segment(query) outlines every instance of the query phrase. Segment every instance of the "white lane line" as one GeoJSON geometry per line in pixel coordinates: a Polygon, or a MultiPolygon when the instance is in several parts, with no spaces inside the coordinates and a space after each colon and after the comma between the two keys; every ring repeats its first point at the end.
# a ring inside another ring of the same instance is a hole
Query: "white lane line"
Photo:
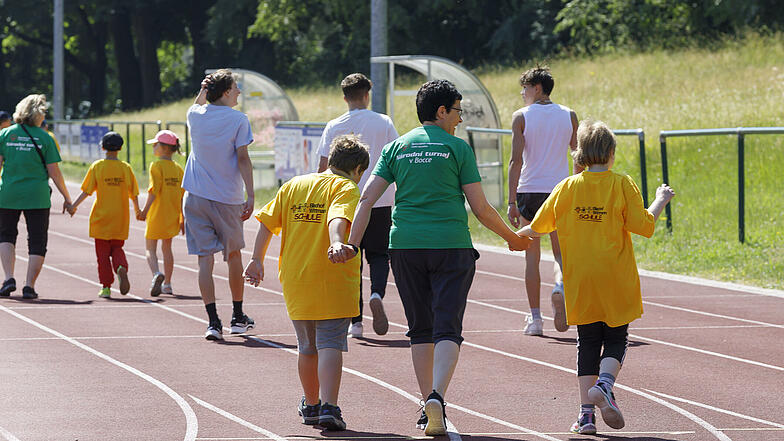
{"type": "Polygon", "coordinates": [[[774,422],[742,414],[728,410],[719,408],[690,400],[646,389],[643,389],[650,393],[664,397],[671,400],[685,403],[717,412],[752,421],[772,426],[780,429],[784,429],[784,424],[774,422]]]}
{"type": "Polygon", "coordinates": [[[16,437],[12,434],[12,433],[1,427],[0,428],[0,435],[1,435],[8,441],[21,441],[16,437]]]}
{"type": "Polygon", "coordinates": [[[629,336],[636,339],[655,343],[704,354],[735,361],[779,371],[784,371],[784,367],[769,364],[747,359],[716,352],[682,345],[645,337],[634,334],[629,334],[629,336]]]}
{"type": "MultiPolygon", "coordinates": [[[[87,303],[79,305],[51,305],[29,306],[9,306],[9,309],[16,310],[28,310],[32,309],[36,310],[53,309],[87,309],[91,310],[96,309],[133,308],[147,308],[147,306],[142,304],[114,305],[106,305],[91,303],[87,303]]],[[[242,306],[285,306],[285,302],[272,302],[256,303],[244,302],[242,306]]],[[[176,308],[204,308],[203,304],[178,304],[176,308]]],[[[216,302],[217,307],[233,306],[231,303],[226,303],[216,302]]],[[[178,300],[177,297],[164,297],[170,300],[178,300]]]]}
{"type": "MultiPolygon", "coordinates": [[[[530,429],[524,428],[520,426],[450,403],[450,407],[457,409],[469,414],[480,417],[535,436],[553,441],[560,441],[556,439],[530,429]]],[[[169,307],[129,293],[127,296],[143,301],[150,305],[168,310],[184,317],[189,318],[202,323],[207,323],[207,321],[169,307]]],[[[96,285],[101,285],[96,282],[86,279],[82,277],[54,267],[46,263],[44,267],[83,281],[96,285]]],[[[249,338],[270,346],[278,348],[297,355],[297,351],[282,346],[254,336],[249,336],[249,338]]],[[[363,378],[373,378],[375,383],[381,385],[388,385],[390,390],[397,392],[400,389],[379,379],[362,374],[363,378]]],[[[72,240],[89,243],[89,241],[50,231],[50,234],[55,234],[72,240]]],[[[282,296],[282,292],[250,286],[248,287],[282,296]]],[[[420,400],[412,395],[406,392],[403,396],[418,404],[420,400]]],[[[132,252],[126,251],[126,255],[134,256],[140,259],[146,259],[146,257],[132,252]]],[[[188,267],[174,264],[179,267],[187,271],[198,273],[198,270],[188,267]]],[[[360,372],[344,367],[343,371],[355,375],[360,374],[360,372]]],[[[218,275],[213,276],[227,281],[228,278],[218,275]]],[[[401,325],[396,325],[405,328],[401,325]]]]}
{"type": "Polygon", "coordinates": [[[274,433],[253,424],[226,411],[204,401],[190,394],[188,396],[198,404],[205,408],[214,412],[251,430],[269,437],[267,439],[278,441],[286,441],[286,438],[280,436],[274,433]]]}
{"type": "Polygon", "coordinates": [[[46,332],[56,336],[65,341],[135,375],[154,385],[174,400],[184,413],[186,421],[186,432],[183,439],[185,441],[191,441],[195,440],[198,430],[198,421],[194,412],[185,399],[178,394],[164,383],[150,376],[131,366],[117,360],[97,350],[29,318],[19,313],[0,305],[1,310],[46,332]]]}
{"type": "Polygon", "coordinates": [[[784,325],[776,324],[754,320],[746,319],[724,315],[695,310],[686,308],[656,303],[648,301],[642,303],[663,308],[675,310],[719,318],[743,322],[784,329],[784,325]]]}
{"type": "MultiPolygon", "coordinates": [[[[784,298],[784,291],[775,289],[771,289],[733,283],[718,281],[696,277],[639,269],[638,272],[640,276],[706,287],[716,288],[748,294],[754,294],[780,298],[784,298]]],[[[521,259],[521,265],[523,264],[524,254],[517,252],[512,252],[505,248],[481,244],[474,244],[474,248],[480,251],[493,252],[491,253],[513,256],[521,259]]],[[[545,252],[541,252],[541,261],[554,262],[552,254],[545,252]]]]}

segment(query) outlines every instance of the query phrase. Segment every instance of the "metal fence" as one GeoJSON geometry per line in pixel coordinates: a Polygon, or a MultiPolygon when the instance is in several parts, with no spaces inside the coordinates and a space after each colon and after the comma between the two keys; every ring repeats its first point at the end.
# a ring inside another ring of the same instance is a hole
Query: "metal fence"
{"type": "MultiPolygon", "coordinates": [[[[639,144],[640,167],[641,173],[641,190],[644,203],[647,208],[648,204],[648,196],[647,175],[645,145],[645,135],[643,129],[640,128],[636,129],[628,129],[614,130],[613,133],[617,136],[638,136],[639,144]]],[[[474,143],[474,133],[506,135],[512,135],[512,130],[508,129],[478,128],[480,127],[466,127],[469,139],[469,143],[473,149],[474,143]]],[[[478,164],[479,168],[499,167],[498,174],[500,180],[503,180],[503,151],[499,148],[497,155],[499,161],[478,164]]],[[[505,185],[504,181],[499,183],[501,201],[503,201],[503,190],[505,185]]]]}
{"type": "MultiPolygon", "coordinates": [[[[760,134],[784,134],[784,127],[739,127],[737,128],[702,129],[688,130],[680,130],[660,131],[660,138],[662,166],[662,177],[664,183],[669,184],[668,164],[667,157],[666,139],[670,137],[708,136],[715,135],[737,135],[738,171],[738,238],[741,243],[745,243],[745,167],[744,163],[745,151],[744,143],[745,141],[745,135],[760,134]]],[[[668,230],[672,232],[672,204],[668,204],[665,209],[667,226],[668,230]]]]}

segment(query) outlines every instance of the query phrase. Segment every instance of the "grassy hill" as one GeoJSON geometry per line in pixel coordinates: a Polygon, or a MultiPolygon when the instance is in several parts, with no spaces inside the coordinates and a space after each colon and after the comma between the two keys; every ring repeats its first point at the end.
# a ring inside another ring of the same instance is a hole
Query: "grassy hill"
{"type": "MultiPolygon", "coordinates": [[[[573,108],[580,119],[591,118],[606,121],[613,129],[644,128],[646,135],[650,201],[655,188],[662,182],[658,135],[660,130],[752,126],[783,126],[784,66],[784,34],[769,37],[752,36],[736,41],[718,42],[715,48],[633,54],[619,54],[590,58],[568,58],[549,60],[556,82],[552,99],[573,108]]],[[[667,234],[661,219],[653,239],[634,238],[639,267],[784,289],[784,222],[779,214],[784,212],[784,200],[780,196],[784,182],[777,165],[784,163],[784,134],[746,137],[746,245],[737,242],[737,163],[736,138],[728,136],[671,139],[668,143],[670,183],[677,193],[673,203],[673,234],[667,234]]],[[[512,112],[522,105],[517,78],[529,65],[486,67],[475,72],[494,97],[504,128],[509,128],[512,112]]],[[[345,111],[340,89],[335,86],[287,89],[303,121],[327,121],[345,111]]],[[[113,115],[100,119],[182,121],[192,98],[139,112],[113,115]]],[[[615,169],[640,180],[636,138],[620,138],[615,169]]],[[[417,125],[413,97],[398,97],[395,102],[397,130],[402,134],[417,125]]],[[[500,240],[479,226],[473,226],[471,231],[478,242],[500,244],[500,240]]],[[[416,88],[422,78],[406,77],[409,88],[416,88]]],[[[80,175],[82,165],[69,165],[69,175],[80,175]]],[[[258,199],[261,204],[271,195],[264,192],[258,199]]],[[[510,139],[503,140],[508,154],[510,139]]]]}

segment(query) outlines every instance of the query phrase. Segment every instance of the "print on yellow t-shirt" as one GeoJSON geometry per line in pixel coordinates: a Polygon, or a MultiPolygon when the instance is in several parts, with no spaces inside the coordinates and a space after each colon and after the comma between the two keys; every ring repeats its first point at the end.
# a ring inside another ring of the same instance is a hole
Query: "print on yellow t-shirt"
{"type": "Polygon", "coordinates": [[[81,185],[82,191],[89,195],[96,191],[96,198],[90,213],[90,219],[89,236],[96,239],[113,240],[124,240],[128,239],[129,221],[129,200],[138,195],[138,185],[130,165],[123,161],[115,160],[100,159],[91,165],[81,185]]]}
{"type": "Polygon", "coordinates": [[[184,190],[181,185],[184,171],[180,165],[171,160],[162,159],[150,164],[149,171],[150,180],[148,190],[148,194],[156,196],[148,212],[145,234],[146,239],[170,239],[179,233],[181,217],[181,207],[184,190]]]}

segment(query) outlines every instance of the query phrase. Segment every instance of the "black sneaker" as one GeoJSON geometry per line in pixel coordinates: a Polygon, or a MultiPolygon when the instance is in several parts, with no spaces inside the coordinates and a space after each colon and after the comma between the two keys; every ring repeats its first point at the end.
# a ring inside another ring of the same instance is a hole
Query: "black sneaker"
{"type": "Polygon", "coordinates": [[[3,282],[2,287],[0,287],[0,296],[10,296],[10,293],[16,290],[16,283],[14,278],[13,277],[3,282]]]}
{"type": "Polygon", "coordinates": [[[219,321],[215,322],[210,322],[204,337],[208,340],[223,340],[223,336],[222,323],[219,321]]]}
{"type": "Polygon", "coordinates": [[[420,430],[424,430],[426,427],[428,420],[427,414],[425,413],[424,406],[424,402],[420,400],[420,411],[419,409],[420,414],[419,418],[416,423],[416,428],[420,430]]]}
{"type": "Polygon", "coordinates": [[[442,435],[446,435],[446,423],[445,408],[446,404],[440,394],[439,394],[434,390],[428,397],[425,403],[424,409],[427,419],[425,430],[425,435],[431,436],[442,435]]]}
{"type": "Polygon", "coordinates": [[[318,425],[329,431],[341,431],[346,429],[346,424],[342,417],[340,407],[326,403],[323,403],[321,406],[318,421],[318,425]]]}
{"type": "Polygon", "coordinates": [[[243,313],[242,317],[233,317],[231,321],[231,334],[242,334],[255,327],[255,322],[251,318],[244,314],[243,313]]]}
{"type": "Polygon", "coordinates": [[[307,405],[304,396],[303,396],[297,410],[299,416],[303,417],[303,424],[310,425],[315,425],[319,423],[319,417],[321,405],[321,402],[314,405],[307,405]]]}
{"type": "Polygon", "coordinates": [[[38,298],[38,295],[33,288],[29,286],[25,286],[22,291],[23,293],[22,297],[25,299],[34,299],[38,298]]]}

